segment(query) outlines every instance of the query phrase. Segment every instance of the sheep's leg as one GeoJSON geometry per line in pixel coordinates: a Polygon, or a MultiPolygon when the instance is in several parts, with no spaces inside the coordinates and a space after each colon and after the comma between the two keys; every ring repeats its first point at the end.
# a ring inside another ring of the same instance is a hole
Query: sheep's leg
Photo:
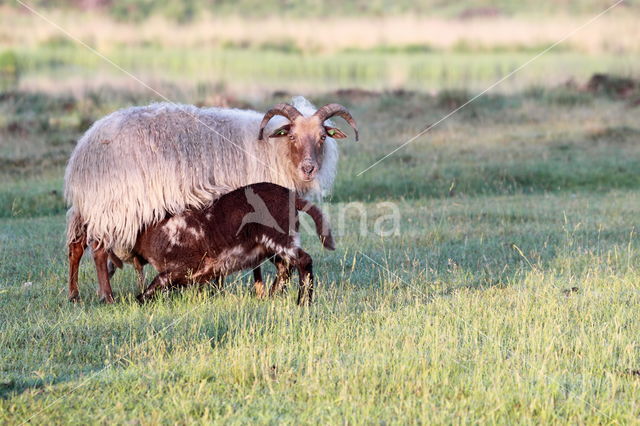
{"type": "Polygon", "coordinates": [[[140,294],[137,297],[138,302],[142,304],[153,298],[156,292],[167,288],[171,285],[180,284],[184,277],[184,273],[179,273],[175,271],[166,271],[168,272],[163,272],[157,275],[145,290],[140,294]]]}
{"type": "Polygon", "coordinates": [[[107,261],[108,263],[108,253],[105,249],[94,242],[92,245],[92,252],[98,278],[99,287],[98,294],[102,302],[107,303],[114,303],[110,282],[107,261]]]}
{"type": "Polygon", "coordinates": [[[144,267],[145,263],[143,259],[138,256],[133,256],[133,265],[135,270],[137,274],[137,283],[139,291],[142,292],[145,286],[145,280],[144,267]]]}
{"type": "Polygon", "coordinates": [[[274,256],[273,262],[277,270],[277,274],[271,287],[269,293],[270,297],[282,294],[286,290],[286,286],[290,278],[291,274],[292,266],[290,266],[286,260],[279,256],[274,256]]]}
{"type": "Polygon", "coordinates": [[[261,266],[258,266],[253,269],[254,287],[255,295],[259,298],[263,298],[266,296],[264,283],[261,270],[261,266]]]}
{"type": "Polygon", "coordinates": [[[86,248],[86,239],[83,235],[81,238],[73,242],[69,243],[68,248],[69,270],[69,278],[68,297],[70,301],[77,302],[80,300],[78,286],[78,275],[80,262],[86,248]]]}
{"type": "Polygon", "coordinates": [[[301,306],[307,306],[312,302],[313,290],[313,282],[312,259],[310,255],[301,249],[298,249],[297,258],[294,262],[299,272],[300,286],[297,303],[301,306]]]}

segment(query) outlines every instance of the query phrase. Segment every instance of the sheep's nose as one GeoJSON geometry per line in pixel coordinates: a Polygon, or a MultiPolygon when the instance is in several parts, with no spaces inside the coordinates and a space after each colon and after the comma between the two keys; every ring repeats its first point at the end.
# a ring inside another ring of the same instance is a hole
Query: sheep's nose
{"type": "Polygon", "coordinates": [[[311,176],[316,169],[316,168],[315,164],[309,164],[303,164],[302,166],[302,170],[307,176],[311,176]]]}

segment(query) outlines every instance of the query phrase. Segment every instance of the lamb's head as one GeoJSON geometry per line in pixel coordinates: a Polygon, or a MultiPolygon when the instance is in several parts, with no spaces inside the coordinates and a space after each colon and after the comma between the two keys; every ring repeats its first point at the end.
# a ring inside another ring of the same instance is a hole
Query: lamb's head
{"type": "Polygon", "coordinates": [[[313,180],[321,167],[324,156],[324,143],[327,137],[339,139],[348,137],[339,129],[325,125],[325,121],[334,116],[343,117],[354,130],[356,139],[358,141],[358,131],[355,121],[345,107],[334,103],[326,105],[320,108],[312,115],[308,117],[303,116],[296,108],[289,104],[283,103],[275,106],[266,113],[261,123],[258,139],[263,140],[264,129],[271,118],[277,115],[286,117],[289,122],[273,131],[269,138],[288,138],[289,158],[301,181],[309,182],[313,180]]]}

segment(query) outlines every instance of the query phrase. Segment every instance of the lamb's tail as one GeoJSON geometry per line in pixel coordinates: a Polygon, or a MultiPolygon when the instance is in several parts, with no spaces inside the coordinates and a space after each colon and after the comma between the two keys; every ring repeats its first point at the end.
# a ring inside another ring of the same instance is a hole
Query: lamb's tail
{"type": "Polygon", "coordinates": [[[295,204],[296,210],[307,213],[313,220],[315,224],[318,237],[325,248],[329,250],[335,250],[334,240],[332,236],[330,227],[321,210],[316,205],[297,196],[296,197],[295,204]]]}

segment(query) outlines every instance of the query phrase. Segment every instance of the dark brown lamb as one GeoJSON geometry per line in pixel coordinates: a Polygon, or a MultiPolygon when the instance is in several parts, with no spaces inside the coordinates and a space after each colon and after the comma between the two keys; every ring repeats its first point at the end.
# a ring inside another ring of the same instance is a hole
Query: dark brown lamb
{"type": "Polygon", "coordinates": [[[299,305],[311,303],[313,290],[312,258],[300,246],[298,211],[306,212],[314,220],[317,233],[324,247],[330,250],[334,250],[334,242],[329,228],[319,208],[284,187],[270,183],[259,183],[243,187],[224,195],[209,206],[199,210],[187,210],[182,214],[169,217],[143,230],[138,237],[132,252],[139,262],[152,264],[159,273],[138,297],[140,303],[149,300],[157,291],[170,287],[220,280],[226,275],[243,269],[254,268],[270,257],[279,256],[298,270],[300,275],[299,305]]]}

